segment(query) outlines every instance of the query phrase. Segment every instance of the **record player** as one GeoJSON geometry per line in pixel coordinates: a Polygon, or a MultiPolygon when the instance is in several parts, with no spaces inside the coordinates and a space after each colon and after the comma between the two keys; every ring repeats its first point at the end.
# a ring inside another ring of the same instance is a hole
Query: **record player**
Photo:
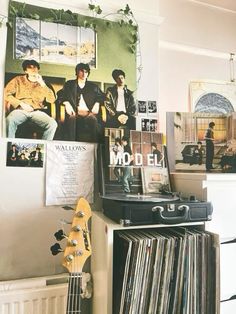
{"type": "Polygon", "coordinates": [[[194,196],[187,200],[181,199],[178,194],[173,192],[170,179],[168,162],[166,148],[162,143],[162,139],[159,133],[134,131],[130,131],[129,140],[130,150],[135,159],[132,165],[125,165],[122,159],[115,158],[112,154],[115,139],[122,138],[122,130],[118,129],[105,129],[105,140],[104,144],[100,145],[98,151],[98,167],[100,182],[99,188],[102,201],[103,212],[107,217],[124,226],[128,226],[156,224],[166,224],[170,225],[175,224],[206,221],[211,219],[213,209],[211,202],[204,202],[196,200],[194,196]],[[129,173],[132,173],[132,182],[129,182],[129,193],[121,189],[125,186],[123,182],[116,177],[118,170],[122,175],[127,167],[130,167],[129,173]],[[159,151],[159,160],[155,160],[151,154],[151,147],[155,141],[156,147],[159,151]],[[140,160],[144,163],[140,165],[140,160]]]}
{"type": "Polygon", "coordinates": [[[106,195],[102,197],[103,211],[105,215],[116,222],[121,224],[124,226],[130,226],[152,224],[168,224],[168,225],[193,222],[198,222],[211,220],[213,210],[211,202],[202,202],[194,199],[186,200],[182,200],[175,196],[166,198],[165,196],[152,197],[127,195],[106,195]]]}

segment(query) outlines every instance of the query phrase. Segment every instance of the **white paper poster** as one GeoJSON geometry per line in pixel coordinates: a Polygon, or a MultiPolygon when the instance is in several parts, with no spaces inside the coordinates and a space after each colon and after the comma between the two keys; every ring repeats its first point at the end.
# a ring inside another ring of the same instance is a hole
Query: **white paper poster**
{"type": "Polygon", "coordinates": [[[46,180],[46,205],[56,205],[75,204],[79,197],[84,197],[89,203],[93,203],[94,181],[94,153],[95,145],[86,143],[76,143],[71,144],[65,143],[52,142],[47,144],[46,180]]]}

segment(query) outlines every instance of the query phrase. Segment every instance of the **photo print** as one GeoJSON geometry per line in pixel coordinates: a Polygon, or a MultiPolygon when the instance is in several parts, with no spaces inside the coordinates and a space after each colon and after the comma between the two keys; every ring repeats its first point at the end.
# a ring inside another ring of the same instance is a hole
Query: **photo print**
{"type": "Polygon", "coordinates": [[[141,131],[150,131],[150,119],[144,118],[142,118],[141,121],[141,131]]]}
{"type": "Polygon", "coordinates": [[[158,120],[156,119],[150,119],[150,132],[157,132],[158,128],[158,120]]]}
{"type": "Polygon", "coordinates": [[[162,193],[164,190],[166,193],[171,192],[171,188],[168,170],[166,167],[143,167],[141,172],[142,178],[142,182],[143,192],[144,194],[155,193],[162,193]]]}
{"type": "Polygon", "coordinates": [[[209,113],[216,114],[214,113],[221,114],[229,114],[236,111],[236,83],[234,82],[217,81],[203,80],[196,81],[191,81],[189,85],[190,95],[191,111],[196,112],[209,113]]]}
{"type": "Polygon", "coordinates": [[[101,162],[100,169],[101,176],[104,180],[101,185],[104,189],[101,194],[107,194],[114,193],[118,195],[124,193],[130,193],[132,194],[143,193],[143,190],[141,174],[141,169],[146,167],[161,168],[165,166],[164,158],[165,158],[164,148],[162,144],[163,138],[163,134],[161,133],[131,130],[127,132],[123,129],[117,129],[107,128],[105,131],[105,142],[102,146],[101,144],[99,153],[101,162]]]}
{"type": "Polygon", "coordinates": [[[38,20],[16,17],[15,28],[15,59],[27,59],[32,58],[41,62],[71,65],[81,62],[89,64],[91,68],[96,68],[96,48],[97,38],[96,33],[94,30],[81,27],[56,23],[46,22],[38,20]]]}
{"type": "Polygon", "coordinates": [[[146,114],[147,112],[147,101],[144,101],[138,100],[138,107],[137,105],[138,109],[138,114],[146,114]]]}
{"type": "Polygon", "coordinates": [[[174,171],[199,172],[224,173],[236,173],[236,113],[227,114],[207,113],[196,113],[176,112],[167,114],[167,123],[169,127],[167,131],[168,145],[168,151],[169,155],[174,157],[173,162],[171,159],[171,164],[174,171]]]}
{"type": "Polygon", "coordinates": [[[8,142],[7,145],[7,151],[6,166],[11,167],[32,167],[41,168],[43,167],[44,159],[44,144],[33,143],[17,142],[8,142]]]}
{"type": "Polygon", "coordinates": [[[155,101],[148,101],[148,111],[147,109],[148,115],[152,115],[156,116],[158,112],[157,109],[157,102],[155,101]]]}

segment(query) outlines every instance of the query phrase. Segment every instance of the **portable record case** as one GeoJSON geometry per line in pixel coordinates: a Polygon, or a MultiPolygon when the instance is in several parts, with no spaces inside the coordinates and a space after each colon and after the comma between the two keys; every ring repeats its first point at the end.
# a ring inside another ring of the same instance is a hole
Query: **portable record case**
{"type": "Polygon", "coordinates": [[[213,210],[211,202],[189,201],[182,201],[175,198],[159,200],[153,199],[153,201],[140,199],[141,200],[116,200],[105,196],[103,199],[103,213],[111,219],[125,226],[149,224],[169,224],[167,225],[189,222],[198,222],[211,220],[213,210]]]}

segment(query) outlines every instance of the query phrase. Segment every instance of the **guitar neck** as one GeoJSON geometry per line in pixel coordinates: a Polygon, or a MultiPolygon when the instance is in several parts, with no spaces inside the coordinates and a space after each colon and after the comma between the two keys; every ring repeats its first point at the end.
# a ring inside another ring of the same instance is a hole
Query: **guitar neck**
{"type": "Polygon", "coordinates": [[[66,314],[77,314],[82,313],[81,304],[81,300],[82,280],[82,274],[81,272],[79,273],[70,273],[69,278],[69,282],[67,300],[67,307],[66,314]]]}

